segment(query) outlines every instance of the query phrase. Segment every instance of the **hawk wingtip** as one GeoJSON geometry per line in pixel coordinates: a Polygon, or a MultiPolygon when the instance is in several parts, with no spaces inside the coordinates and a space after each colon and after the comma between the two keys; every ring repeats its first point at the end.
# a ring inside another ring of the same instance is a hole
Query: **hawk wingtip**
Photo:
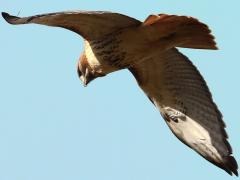
{"type": "Polygon", "coordinates": [[[3,18],[9,23],[12,24],[16,24],[14,23],[18,18],[19,20],[19,17],[13,16],[5,12],[3,12],[1,13],[3,18]]]}
{"type": "Polygon", "coordinates": [[[8,13],[4,12],[1,13],[3,18],[6,20],[10,15],[8,13]]]}
{"type": "Polygon", "coordinates": [[[227,168],[234,174],[237,176],[238,176],[238,165],[236,160],[233,156],[229,156],[227,159],[226,163],[225,163],[227,168]]]}
{"type": "Polygon", "coordinates": [[[215,164],[224,170],[230,175],[232,176],[233,174],[238,177],[238,165],[236,160],[233,156],[229,155],[230,156],[226,156],[223,161],[223,162],[219,164],[215,164]]]}

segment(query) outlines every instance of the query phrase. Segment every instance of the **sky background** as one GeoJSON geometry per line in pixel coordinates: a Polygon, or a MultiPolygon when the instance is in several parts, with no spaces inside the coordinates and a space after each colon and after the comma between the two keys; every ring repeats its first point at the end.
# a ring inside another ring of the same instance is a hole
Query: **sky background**
{"type": "MultiPolygon", "coordinates": [[[[175,138],[168,128],[157,110],[138,87],[132,75],[126,70],[117,72],[96,80],[84,88],[77,76],[76,65],[79,56],[83,49],[83,41],[80,36],[64,29],[33,25],[17,26],[11,26],[0,17],[0,84],[0,180],[7,180],[133,180],[178,179],[212,179],[225,180],[234,178],[202,158],[175,138]]],[[[143,21],[149,14],[164,13],[193,16],[208,24],[216,37],[219,51],[181,49],[198,68],[207,82],[215,100],[224,116],[235,158],[240,162],[240,147],[239,138],[240,126],[239,122],[240,116],[239,112],[240,72],[239,48],[240,16],[239,10],[240,2],[236,0],[227,1],[211,0],[192,1],[184,0],[173,0],[169,1],[161,0],[122,1],[112,0],[101,1],[93,0],[84,1],[80,0],[57,1],[13,0],[0,0],[0,11],[5,11],[15,15],[26,16],[42,13],[69,10],[108,10],[123,13],[143,21]]]]}

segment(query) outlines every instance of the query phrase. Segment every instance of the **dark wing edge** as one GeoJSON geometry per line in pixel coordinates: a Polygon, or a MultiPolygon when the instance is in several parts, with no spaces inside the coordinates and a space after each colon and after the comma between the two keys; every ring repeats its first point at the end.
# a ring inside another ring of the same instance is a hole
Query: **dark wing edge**
{"type": "MultiPolygon", "coordinates": [[[[216,163],[218,162],[211,160],[213,159],[206,159],[210,162],[214,164],[220,168],[224,170],[230,175],[232,176],[234,173],[237,177],[238,175],[238,165],[236,160],[232,155],[232,148],[228,141],[228,136],[226,130],[225,131],[226,126],[225,121],[224,123],[223,118],[222,113],[221,113],[213,99],[212,95],[208,87],[206,82],[202,76],[199,71],[193,63],[189,60],[187,56],[184,55],[178,51],[178,52],[183,58],[187,60],[187,61],[195,70],[195,71],[201,79],[201,80],[204,84],[202,85],[204,86],[213,105],[218,115],[218,122],[220,122],[222,126],[222,133],[225,138],[224,137],[223,141],[227,148],[229,152],[229,155],[224,157],[223,158],[223,162],[221,163],[216,163]]],[[[201,153],[200,155],[202,156],[201,153]]],[[[205,156],[204,158],[206,158],[205,156]]]]}
{"type": "MultiPolygon", "coordinates": [[[[232,176],[234,173],[237,177],[238,175],[238,165],[236,160],[232,155],[232,148],[226,138],[225,141],[225,145],[228,146],[228,150],[231,152],[230,155],[224,157],[223,161],[220,163],[217,162],[212,159],[205,156],[204,156],[195,150],[193,148],[180,138],[173,132],[173,133],[177,139],[181,141],[181,142],[187,146],[192,149],[205,159],[211,163],[222,169],[230,175],[232,176]]],[[[172,121],[172,120],[168,115],[161,113],[162,117],[167,121],[172,121]]]]}
{"type": "Polygon", "coordinates": [[[12,16],[9,14],[5,12],[2,12],[2,16],[7,22],[11,24],[16,24],[14,23],[18,21],[17,20],[21,19],[20,18],[16,16],[12,16]]]}
{"type": "MultiPolygon", "coordinates": [[[[211,156],[204,156],[199,152],[188,144],[182,139],[177,136],[174,132],[173,133],[179,140],[189,147],[194,150],[200,155],[207,160],[213,164],[227,172],[230,176],[234,174],[238,177],[238,165],[236,160],[232,155],[232,149],[228,141],[228,136],[225,130],[226,125],[225,124],[222,118],[222,114],[221,113],[218,109],[212,98],[211,92],[210,91],[205,81],[198,70],[188,58],[177,50],[178,49],[173,48],[171,51],[175,54],[173,57],[166,57],[167,60],[170,60],[170,58],[174,58],[174,56],[178,56],[177,57],[176,61],[181,61],[181,59],[187,60],[186,61],[186,62],[191,69],[194,70],[199,79],[203,84],[202,84],[209,99],[213,106],[213,108],[216,112],[218,121],[220,127],[220,131],[222,136],[222,142],[226,148],[228,153],[225,155],[222,154],[222,161],[220,162],[215,161],[211,156]]],[[[160,110],[161,114],[166,121],[167,122],[173,121],[174,120],[170,118],[168,114],[162,113],[161,109],[156,102],[156,98],[158,98],[150,95],[152,94],[148,92],[148,87],[146,87],[150,80],[151,81],[156,83],[156,79],[159,77],[153,77],[160,74],[154,74],[154,71],[159,71],[160,73],[160,68],[159,63],[162,60],[158,58],[155,62],[151,62],[151,60],[143,62],[128,69],[132,73],[139,85],[154,105],[160,108],[160,110]],[[150,64],[152,63],[153,65],[150,64]]],[[[154,87],[154,83],[149,86],[154,87]]],[[[215,146],[214,143],[213,146],[215,146]]]]}
{"type": "Polygon", "coordinates": [[[62,12],[50,13],[36,15],[27,17],[21,17],[13,16],[5,12],[2,12],[2,17],[9,23],[15,25],[32,23],[46,25],[56,27],[61,27],[70,30],[79,34],[88,40],[101,38],[105,35],[109,34],[119,29],[133,26],[137,26],[141,24],[141,22],[131,17],[118,13],[111,12],[107,11],[66,11],[62,12]]]}

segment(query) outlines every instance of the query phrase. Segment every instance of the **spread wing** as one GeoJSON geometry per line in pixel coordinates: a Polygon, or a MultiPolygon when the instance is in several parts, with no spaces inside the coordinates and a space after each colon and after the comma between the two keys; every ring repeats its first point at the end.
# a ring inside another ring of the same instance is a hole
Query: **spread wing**
{"type": "Polygon", "coordinates": [[[210,162],[223,169],[228,173],[238,175],[238,166],[236,161],[232,155],[232,150],[227,140],[227,135],[225,129],[225,125],[222,119],[222,116],[214,102],[213,102],[211,94],[204,80],[196,68],[188,59],[175,48],[158,55],[158,57],[148,60],[134,66],[129,69],[137,80],[139,85],[154,104],[159,110],[169,127],[176,137],[188,146],[193,149],[210,162]]]}
{"type": "Polygon", "coordinates": [[[61,27],[75,32],[79,34],[88,40],[96,39],[115,31],[122,28],[139,25],[141,22],[133,18],[121,14],[103,11],[68,11],[64,12],[61,12],[45,14],[38,15],[20,18],[21,17],[12,16],[4,12],[1,14],[8,23],[17,25],[18,24],[27,24],[32,23],[45,25],[52,26],[61,27]]]}

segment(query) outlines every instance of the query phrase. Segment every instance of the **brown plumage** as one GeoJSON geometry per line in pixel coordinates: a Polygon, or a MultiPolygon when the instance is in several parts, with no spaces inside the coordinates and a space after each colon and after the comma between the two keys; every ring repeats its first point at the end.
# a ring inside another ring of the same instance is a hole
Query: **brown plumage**
{"type": "Polygon", "coordinates": [[[84,51],[81,56],[77,68],[78,74],[85,86],[95,78],[104,76],[112,72],[126,68],[129,69],[136,79],[139,85],[152,102],[159,110],[174,135],[185,144],[194,150],[207,160],[226,171],[228,173],[238,175],[238,166],[236,161],[232,155],[232,150],[230,145],[227,140],[228,136],[225,130],[225,125],[222,119],[222,115],[213,101],[211,94],[204,80],[196,68],[189,59],[178,51],[176,47],[203,49],[217,49],[214,39],[210,32],[208,26],[191,17],[164,14],[154,15],[150,15],[143,23],[133,18],[121,14],[101,11],[74,11],[72,12],[64,12],[45,14],[21,18],[2,13],[6,21],[12,24],[23,24],[34,23],[65,28],[75,32],[83,36],[85,44],[84,51]]]}

